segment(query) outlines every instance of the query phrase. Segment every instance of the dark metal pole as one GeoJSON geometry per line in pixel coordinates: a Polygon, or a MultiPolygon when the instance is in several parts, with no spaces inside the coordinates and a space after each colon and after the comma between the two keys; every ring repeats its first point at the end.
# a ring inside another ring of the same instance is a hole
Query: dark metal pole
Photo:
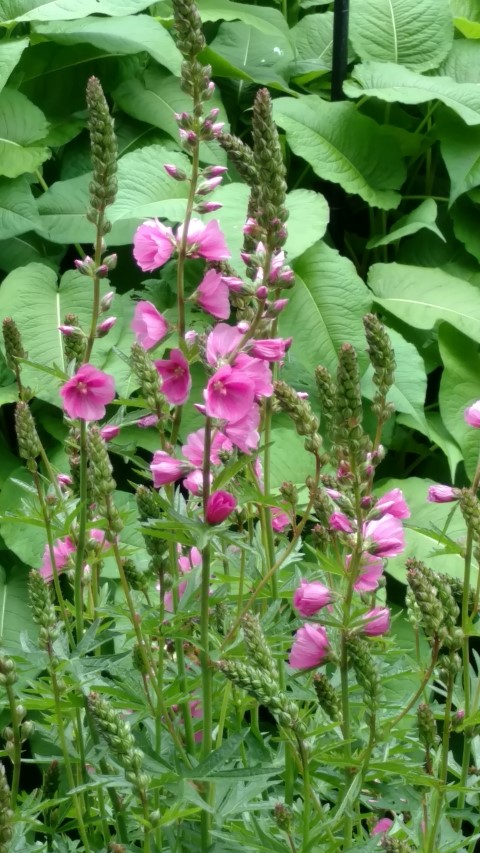
{"type": "Polygon", "coordinates": [[[334,0],[333,44],[332,73],[331,95],[332,101],[344,100],[343,86],[343,82],[346,76],[348,60],[348,38],[349,10],[350,0],[334,0]]]}

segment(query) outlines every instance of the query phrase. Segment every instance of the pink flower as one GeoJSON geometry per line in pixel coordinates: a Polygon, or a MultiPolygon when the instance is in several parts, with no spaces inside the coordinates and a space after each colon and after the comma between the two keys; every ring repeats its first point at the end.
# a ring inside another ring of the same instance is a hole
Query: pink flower
{"type": "Polygon", "coordinates": [[[188,398],[192,384],[188,362],[180,349],[172,349],[168,359],[155,361],[156,368],[162,378],[162,392],[170,404],[175,405],[183,405],[188,398]]]}
{"type": "Polygon", "coordinates": [[[218,323],[207,337],[206,356],[208,364],[212,366],[216,366],[236,349],[244,335],[235,327],[224,323],[218,323]]]}
{"type": "Polygon", "coordinates": [[[170,456],[164,451],[159,450],[155,452],[150,466],[153,476],[154,487],[159,488],[167,484],[171,483],[184,476],[191,471],[191,466],[187,463],[181,461],[170,456]]]}
{"type": "Polygon", "coordinates": [[[401,519],[410,517],[411,514],[408,506],[404,499],[403,493],[400,489],[396,488],[385,493],[377,502],[375,506],[375,512],[377,513],[381,512],[381,517],[387,513],[396,518],[401,519]]]}
{"type": "Polygon", "coordinates": [[[399,520],[390,514],[386,514],[380,519],[367,522],[364,526],[363,533],[366,543],[366,547],[368,551],[379,557],[391,557],[399,554],[405,549],[405,541],[403,528],[399,520]]]}
{"type": "MultiPolygon", "coordinates": [[[[200,469],[195,469],[185,477],[183,484],[186,489],[192,494],[196,496],[203,494],[203,471],[200,469]]],[[[210,486],[213,482],[213,476],[211,473],[209,476],[210,486]]]]}
{"type": "Polygon", "coordinates": [[[382,608],[376,607],[364,614],[362,618],[365,622],[363,630],[369,636],[377,636],[385,633],[389,630],[390,624],[390,612],[388,608],[382,608]]]}
{"type": "Polygon", "coordinates": [[[370,834],[373,836],[386,833],[392,826],[394,821],[389,818],[385,817],[377,822],[372,829],[370,834]]]}
{"type": "Polygon", "coordinates": [[[324,660],[327,655],[329,648],[329,643],[326,631],[323,626],[306,623],[297,630],[289,657],[289,662],[290,666],[296,669],[308,669],[312,667],[319,666],[324,660]]]}
{"type": "MultiPolygon", "coordinates": [[[[203,708],[198,700],[193,700],[190,704],[190,710],[192,718],[197,719],[203,719],[203,708]]],[[[194,732],[194,739],[196,743],[202,742],[203,737],[203,730],[201,729],[194,732]]]]}
{"type": "Polygon", "coordinates": [[[331,592],[325,585],[317,581],[309,582],[305,579],[301,579],[301,586],[295,590],[293,598],[293,605],[301,616],[309,617],[315,614],[331,601],[331,592]]]}
{"type": "Polygon", "coordinates": [[[171,228],[163,225],[158,219],[147,220],[147,221],[137,228],[134,236],[133,245],[133,255],[139,267],[145,272],[157,269],[164,265],[172,256],[176,248],[176,242],[171,228]]]}
{"type": "Polygon", "coordinates": [[[73,481],[71,477],[68,475],[63,473],[59,473],[58,475],[57,473],[57,480],[60,485],[61,486],[67,488],[73,485],[73,481]]]}
{"type": "Polygon", "coordinates": [[[271,522],[272,528],[275,532],[282,533],[285,529],[291,525],[291,518],[283,511],[277,507],[273,507],[271,513],[271,522]]]}
{"type": "Polygon", "coordinates": [[[250,378],[254,384],[255,398],[271,397],[273,393],[272,375],[269,366],[262,360],[250,357],[244,353],[240,353],[235,359],[233,366],[237,369],[240,369],[244,375],[250,378]]]}
{"type": "Polygon", "coordinates": [[[471,406],[465,409],[464,416],[466,423],[473,427],[478,428],[480,427],[480,400],[477,401],[471,406]]]}
{"type": "Polygon", "coordinates": [[[155,307],[151,302],[145,301],[138,301],[135,307],[134,314],[131,327],[134,332],[138,343],[147,350],[157,345],[168,333],[168,324],[164,317],[155,307]]]}
{"type": "MultiPolygon", "coordinates": [[[[199,219],[192,218],[189,225],[187,233],[187,252],[189,256],[194,258],[201,257],[211,261],[217,261],[230,259],[231,255],[226,245],[225,238],[220,229],[218,220],[212,220],[205,224],[199,219]]],[[[183,225],[178,228],[176,233],[177,241],[180,242],[183,234],[183,225]]]]}
{"type": "Polygon", "coordinates": [[[193,568],[198,567],[202,565],[202,557],[200,552],[194,545],[190,550],[188,556],[180,556],[178,559],[178,564],[180,569],[184,574],[188,572],[193,568]]]}
{"type": "Polygon", "coordinates": [[[244,417],[254,402],[255,390],[252,380],[241,371],[224,364],[209,380],[204,395],[207,414],[230,423],[235,423],[244,417]]]}
{"type": "Polygon", "coordinates": [[[233,423],[228,423],[224,426],[223,431],[232,444],[239,448],[244,453],[249,454],[257,448],[260,439],[258,428],[260,421],[260,411],[257,405],[253,404],[244,417],[233,423]]]}
{"type": "Polygon", "coordinates": [[[228,319],[230,313],[229,288],[221,273],[211,269],[205,275],[195,294],[197,303],[201,306],[202,309],[218,319],[228,319]]]}
{"type": "MultiPolygon", "coordinates": [[[[73,540],[69,536],[56,540],[53,548],[53,553],[56,567],[58,572],[62,571],[66,566],[70,557],[76,550],[73,540]]],[[[50,556],[50,550],[48,544],[45,547],[40,573],[46,582],[53,581],[53,568],[50,556]]]]}
{"type": "Polygon", "coordinates": [[[266,361],[275,362],[283,360],[286,352],[290,347],[292,342],[292,338],[286,339],[278,339],[253,340],[249,350],[252,356],[266,361]]]}
{"type": "Polygon", "coordinates": [[[330,528],[335,531],[349,533],[353,533],[353,528],[351,523],[347,516],[343,513],[336,511],[330,516],[329,521],[330,528]]]}
{"type": "Polygon", "coordinates": [[[104,440],[107,442],[112,440],[118,436],[120,432],[120,426],[112,424],[107,424],[100,429],[100,434],[104,440]]]}
{"type": "MultiPolygon", "coordinates": [[[[186,444],[182,446],[182,453],[191,463],[197,467],[202,467],[204,454],[205,430],[206,429],[202,428],[188,435],[186,444]]],[[[215,431],[211,441],[210,460],[213,465],[217,465],[221,464],[221,460],[219,456],[220,451],[224,450],[228,452],[232,451],[232,444],[230,440],[220,432],[215,431]]]]}
{"type": "MultiPolygon", "coordinates": [[[[379,557],[375,557],[367,552],[363,552],[361,560],[360,569],[362,572],[358,577],[354,584],[354,588],[358,593],[374,591],[379,587],[379,581],[383,572],[383,562],[379,557]]],[[[347,555],[345,563],[348,571],[350,567],[352,555],[347,555]]]]}
{"type": "Polygon", "coordinates": [[[156,414],[150,414],[152,415],[147,415],[141,418],[137,422],[137,426],[141,428],[148,428],[157,425],[159,419],[156,414]]]}
{"type": "Polygon", "coordinates": [[[428,491],[428,501],[437,503],[451,502],[459,499],[460,491],[454,487],[438,484],[440,485],[431,486],[428,491]]]}
{"type": "Polygon", "coordinates": [[[215,525],[224,521],[233,511],[237,507],[237,502],[234,496],[227,492],[223,491],[218,491],[211,494],[208,500],[205,519],[208,524],[215,525]]]}
{"type": "Polygon", "coordinates": [[[78,369],[75,375],[62,386],[60,393],[63,398],[63,407],[69,418],[92,421],[102,419],[105,414],[105,407],[115,398],[115,386],[113,377],[101,371],[89,364],[85,364],[78,369]]]}

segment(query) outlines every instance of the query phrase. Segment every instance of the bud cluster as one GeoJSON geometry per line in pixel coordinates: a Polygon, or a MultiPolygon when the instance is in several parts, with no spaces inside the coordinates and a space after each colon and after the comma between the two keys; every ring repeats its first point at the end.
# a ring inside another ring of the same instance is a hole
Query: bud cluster
{"type": "Polygon", "coordinates": [[[88,219],[99,229],[101,235],[106,235],[112,226],[104,216],[106,207],[114,202],[117,191],[117,144],[114,129],[114,124],[99,79],[92,77],[88,80],[86,95],[88,114],[88,126],[90,137],[92,167],[93,171],[92,180],[90,184],[90,208],[87,214],[88,219]]]}
{"type": "Polygon", "coordinates": [[[317,417],[313,414],[310,404],[299,396],[295,390],[282,380],[277,380],[274,384],[274,389],[275,397],[281,411],[286,413],[294,423],[297,433],[302,436],[306,436],[305,447],[307,451],[318,454],[321,447],[321,439],[318,433],[319,422],[317,417]]]}
{"type": "Polygon", "coordinates": [[[413,596],[423,629],[428,638],[438,638],[442,644],[451,649],[460,648],[462,635],[460,630],[455,627],[459,613],[459,608],[452,593],[449,583],[430,569],[422,562],[412,558],[407,560],[407,580],[413,596]]]}
{"type": "Polygon", "coordinates": [[[148,408],[156,414],[160,419],[165,407],[165,400],[160,389],[160,378],[152,359],[143,347],[139,343],[134,343],[131,348],[131,366],[134,374],[138,380],[141,392],[148,408]]]}
{"type": "Polygon", "coordinates": [[[6,776],[5,766],[0,761],[0,853],[8,853],[13,833],[13,829],[14,813],[12,809],[11,796],[9,785],[6,776]]]}
{"type": "Polygon", "coordinates": [[[28,403],[20,401],[16,404],[15,413],[15,428],[17,437],[19,453],[20,457],[24,459],[35,467],[35,459],[39,456],[41,449],[40,441],[38,435],[33,417],[30,410],[28,403]]]}
{"type": "Polygon", "coordinates": [[[140,791],[144,791],[150,783],[150,778],[142,769],[143,753],[136,745],[130,726],[112,706],[110,702],[103,695],[93,692],[88,696],[88,705],[100,733],[125,771],[126,779],[140,791]]]}
{"type": "Polygon", "coordinates": [[[59,634],[59,627],[51,595],[50,587],[45,582],[40,574],[37,570],[32,570],[29,574],[28,586],[29,604],[32,611],[32,617],[34,621],[40,628],[39,639],[41,647],[45,649],[50,649],[52,644],[59,634]]]}
{"type": "Polygon", "coordinates": [[[394,375],[396,364],[394,352],[389,338],[383,325],[375,314],[369,313],[363,318],[364,328],[368,346],[367,350],[370,362],[373,368],[373,381],[378,390],[372,402],[372,411],[380,421],[386,421],[394,411],[394,404],[385,402],[387,395],[394,382],[394,375]]]}

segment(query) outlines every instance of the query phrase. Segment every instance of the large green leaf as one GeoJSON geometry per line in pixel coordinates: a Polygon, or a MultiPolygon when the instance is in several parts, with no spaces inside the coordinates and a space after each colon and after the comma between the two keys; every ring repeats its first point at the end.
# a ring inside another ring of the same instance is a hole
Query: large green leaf
{"type": "Polygon", "coordinates": [[[12,180],[0,177],[0,240],[4,240],[26,232],[38,227],[40,223],[37,205],[26,177],[20,177],[12,180]]]}
{"type": "Polygon", "coordinates": [[[0,555],[2,562],[0,566],[0,643],[3,651],[12,654],[20,652],[20,633],[32,628],[33,624],[31,611],[28,599],[28,570],[17,564],[12,566],[11,555],[3,551],[0,555]]]}
{"type": "MultiPolygon", "coordinates": [[[[91,288],[87,279],[76,272],[66,272],[58,286],[56,273],[44,265],[33,263],[15,270],[4,279],[0,292],[0,315],[1,321],[8,316],[13,316],[20,330],[30,361],[47,368],[64,367],[62,335],[57,328],[67,313],[77,314],[81,326],[88,329],[91,317],[91,288]]],[[[26,385],[30,386],[38,397],[60,405],[58,390],[60,383],[56,377],[25,364],[22,369],[22,376],[26,385]]],[[[119,343],[121,324],[116,324],[107,337],[96,340],[92,358],[94,364],[103,367],[114,346],[119,343]]],[[[116,297],[111,313],[118,315],[124,306],[122,300],[116,297]]],[[[111,289],[105,280],[102,284],[102,294],[111,289]]]]}
{"type": "Polygon", "coordinates": [[[198,5],[200,14],[203,21],[231,21],[240,20],[246,25],[256,28],[266,35],[277,38],[288,33],[288,26],[283,16],[279,10],[265,7],[233,2],[229,0],[202,0],[198,5]]]}
{"type": "Polygon", "coordinates": [[[293,263],[297,281],[290,293],[289,303],[280,316],[281,335],[293,337],[292,354],[312,372],[318,364],[322,364],[332,371],[336,369],[338,349],[348,340],[358,349],[363,365],[366,360],[364,356],[365,346],[362,318],[370,309],[371,301],[369,293],[364,283],[357,274],[352,263],[323,242],[318,242],[293,263]]]}
{"type": "Polygon", "coordinates": [[[35,171],[50,156],[48,150],[39,142],[47,135],[48,125],[44,115],[37,107],[22,94],[16,90],[5,87],[0,94],[0,174],[11,178],[15,178],[27,172],[35,171]]]}
{"type": "Polygon", "coordinates": [[[47,242],[34,232],[30,232],[16,237],[0,241],[0,269],[6,272],[10,272],[18,267],[27,265],[32,262],[43,263],[56,270],[64,252],[64,247],[47,242]]]}
{"type": "Polygon", "coordinates": [[[0,90],[4,87],[10,75],[18,63],[24,50],[29,45],[29,39],[13,39],[10,41],[4,41],[0,43],[0,90]]]}
{"type": "Polygon", "coordinates": [[[323,73],[330,71],[332,66],[333,28],[333,13],[326,12],[322,14],[312,14],[304,16],[291,31],[291,35],[296,51],[296,60],[292,67],[292,76],[309,75],[316,76],[316,72],[323,73]]]}
{"type": "MultiPolygon", "coordinates": [[[[116,201],[107,213],[114,226],[107,238],[110,245],[120,245],[130,243],[135,229],[143,219],[158,216],[180,221],[184,216],[188,187],[186,183],[176,181],[167,175],[163,164],[167,162],[188,169],[188,162],[185,156],[175,151],[168,150],[157,144],[133,151],[120,159],[118,167],[118,192],[116,201]]],[[[69,180],[56,182],[39,200],[42,234],[53,242],[68,243],[80,242],[93,243],[95,229],[86,218],[89,201],[89,185],[91,176],[87,174],[69,180]]]]}
{"type": "Polygon", "coordinates": [[[345,82],[344,90],[349,97],[375,97],[390,103],[419,104],[438,99],[462,118],[468,126],[480,124],[480,90],[477,85],[468,83],[459,83],[448,77],[426,76],[393,63],[368,62],[355,66],[352,72],[352,79],[345,82]]]}
{"type": "Polygon", "coordinates": [[[453,79],[458,83],[463,83],[478,84],[480,81],[480,44],[476,41],[470,41],[466,39],[456,39],[453,43],[451,50],[439,68],[437,73],[441,76],[447,76],[453,79]]]}
{"type": "Polygon", "coordinates": [[[124,17],[92,17],[79,20],[36,24],[33,31],[62,45],[72,45],[86,42],[113,54],[134,54],[146,51],[160,64],[166,67],[174,74],[180,74],[181,56],[171,36],[163,26],[150,15],[128,15],[124,17]]]}
{"type": "Polygon", "coordinates": [[[40,21],[71,20],[94,14],[116,16],[123,16],[142,11],[151,5],[150,0],[0,0],[0,21],[40,21]]]}
{"type": "Polygon", "coordinates": [[[208,62],[212,64],[214,73],[217,73],[215,58],[219,56],[228,62],[230,66],[239,71],[251,81],[281,89],[288,90],[287,82],[290,76],[289,72],[294,53],[288,34],[276,36],[275,40],[267,40],[264,34],[254,27],[239,21],[221,24],[217,35],[209,45],[208,62]]]}
{"type": "Polygon", "coordinates": [[[293,152],[307,161],[321,178],[340,184],[346,192],[357,194],[372,206],[388,209],[396,207],[401,199],[397,191],[401,186],[405,176],[405,170],[396,141],[388,130],[357,111],[353,104],[341,103],[329,103],[315,95],[308,95],[295,100],[291,98],[279,98],[274,101],[274,118],[285,131],[288,143],[293,152]]]}
{"type": "Polygon", "coordinates": [[[369,274],[369,284],[375,296],[375,301],[385,309],[414,328],[423,329],[432,329],[438,323],[444,321],[451,323],[454,327],[476,341],[480,341],[480,290],[467,282],[446,273],[440,269],[412,266],[391,263],[372,265],[369,274]]]}
{"type": "Polygon", "coordinates": [[[448,0],[356,0],[351,4],[350,19],[350,37],[355,50],[362,60],[378,60],[384,62],[394,62],[420,70],[427,70],[437,67],[447,53],[453,41],[453,26],[448,4],[448,0]]]}
{"type": "Polygon", "coordinates": [[[313,457],[305,451],[304,440],[293,431],[291,423],[286,416],[275,416],[271,436],[272,443],[271,454],[271,473],[270,482],[272,491],[278,489],[285,480],[290,481],[300,487],[304,487],[307,476],[312,475],[314,466],[313,457]]]}
{"type": "Polygon", "coordinates": [[[453,13],[455,26],[467,39],[480,39],[480,9],[476,0],[450,0],[452,13],[453,13]]]}
{"type": "MultiPolygon", "coordinates": [[[[127,79],[113,92],[115,101],[122,110],[132,117],[161,129],[178,143],[179,135],[178,125],[175,119],[175,114],[191,110],[191,99],[182,90],[179,79],[158,68],[148,68],[142,79],[136,78],[127,79]]],[[[217,164],[226,162],[226,156],[217,142],[201,144],[201,158],[204,162],[217,164]]],[[[220,97],[217,92],[208,104],[219,109],[219,120],[224,122],[228,130],[228,119],[220,97]]]]}
{"type": "Polygon", "coordinates": [[[450,203],[454,202],[459,196],[480,185],[480,127],[466,127],[459,119],[447,114],[447,111],[440,111],[437,117],[436,128],[440,143],[441,152],[450,178],[450,203]]]}
{"type": "Polygon", "coordinates": [[[439,394],[440,411],[444,424],[460,446],[468,475],[472,478],[478,463],[480,449],[480,430],[472,428],[464,420],[464,409],[480,398],[480,358],[477,344],[447,324],[442,324],[439,330],[439,346],[444,368],[442,375],[439,394]]]}
{"type": "Polygon", "coordinates": [[[426,229],[437,235],[441,240],[446,241],[436,223],[436,220],[438,211],[436,203],[433,199],[427,198],[420,205],[408,214],[398,220],[387,235],[380,237],[375,237],[370,240],[367,245],[369,249],[394,243],[403,238],[416,233],[422,229],[426,229]]]}
{"type": "MultiPolygon", "coordinates": [[[[439,535],[446,528],[447,535],[455,541],[465,539],[466,527],[459,509],[458,508],[449,524],[448,519],[452,511],[452,503],[434,504],[427,502],[428,488],[433,482],[414,477],[403,480],[389,480],[382,483],[382,492],[395,488],[401,488],[411,511],[411,517],[405,524],[406,549],[402,554],[388,560],[386,571],[402,583],[406,584],[406,575],[405,560],[410,557],[424,561],[435,571],[446,573],[458,579],[463,580],[464,562],[459,553],[444,553],[444,547],[439,542],[439,535]]],[[[472,585],[476,583],[477,572],[475,569],[472,585]]]]}
{"type": "Polygon", "coordinates": [[[457,201],[452,209],[452,216],[454,231],[456,236],[465,246],[468,252],[480,262],[480,244],[477,224],[479,212],[478,208],[468,196],[464,196],[457,201]]]}
{"type": "MultiPolygon", "coordinates": [[[[407,341],[394,329],[388,328],[387,331],[394,349],[396,363],[394,383],[388,395],[388,400],[394,404],[397,411],[408,414],[415,420],[415,428],[428,435],[428,429],[424,412],[427,383],[424,361],[413,344],[407,341]]],[[[362,394],[372,400],[377,390],[373,382],[373,369],[370,365],[362,380],[362,394]]]]}

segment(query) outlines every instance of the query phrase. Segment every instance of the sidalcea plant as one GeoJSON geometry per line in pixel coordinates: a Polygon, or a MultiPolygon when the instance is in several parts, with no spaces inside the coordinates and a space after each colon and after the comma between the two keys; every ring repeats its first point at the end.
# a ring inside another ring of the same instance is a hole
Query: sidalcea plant
{"type": "MultiPolygon", "coordinates": [[[[317,396],[300,393],[285,379],[292,339],[280,336],[277,324],[295,280],[285,252],[287,225],[285,168],[268,92],[261,88],[254,101],[251,146],[225,132],[209,102],[216,91],[209,68],[199,61],[206,46],[194,0],[174,0],[175,32],[183,56],[182,85],[193,106],[175,116],[190,170],[166,164],[167,179],[187,185],[182,222],[145,221],[133,236],[133,257],[142,271],[175,278],[176,309],[160,311],[152,301],[140,297],[129,319],[135,342],[122,360],[130,374],[130,397],[117,396],[113,375],[97,366],[98,341],[112,333],[116,317],[114,291],[102,295],[102,282],[117,263],[105,244],[116,191],[116,144],[112,120],[99,80],[89,80],[87,95],[93,171],[89,217],[97,232],[93,254],[75,263],[89,293],[91,312],[87,325],[70,313],[59,326],[66,359],[59,390],[66,428],[65,470],[57,471],[47,459],[22,374],[27,355],[14,319],[4,321],[6,359],[17,379],[16,434],[35,497],[32,515],[47,537],[40,568],[30,573],[29,598],[37,639],[23,641],[39,668],[32,678],[17,681],[17,664],[10,658],[0,658],[0,682],[5,689],[10,723],[4,731],[5,751],[13,766],[11,786],[0,764],[0,851],[24,849],[102,851],[278,850],[338,851],[382,849],[396,851],[474,849],[475,837],[464,820],[471,760],[475,756],[480,693],[470,666],[470,637],[474,633],[480,586],[471,590],[471,568],[480,546],[479,468],[469,489],[431,486],[430,502],[457,502],[467,527],[463,582],[440,575],[411,555],[406,564],[407,608],[417,642],[418,670],[414,675],[391,634],[394,618],[386,599],[386,567],[406,550],[406,528],[416,525],[400,487],[378,495],[375,476],[386,455],[382,440],[394,407],[390,399],[396,367],[392,345],[379,317],[369,313],[363,321],[374,390],[370,413],[364,411],[358,354],[347,340],[339,350],[336,377],[320,364],[315,372],[317,396]],[[202,165],[203,144],[221,145],[251,190],[241,256],[232,257],[218,220],[210,218],[221,204],[208,198],[228,175],[224,165],[202,165]],[[281,415],[303,439],[311,471],[305,482],[272,487],[272,423],[281,415]],[[53,741],[54,761],[44,772],[43,790],[26,795],[21,786],[22,748],[28,737],[35,756],[44,757],[47,736],[53,741]],[[114,442],[134,423],[151,432],[148,459],[114,442]],[[115,478],[125,464],[136,496],[117,491],[115,478]],[[461,763],[450,761],[452,733],[463,738],[461,763]],[[29,701],[40,719],[38,735],[25,717],[29,701]],[[188,328],[190,315],[199,318],[198,330],[188,328]],[[401,681],[400,694],[391,690],[392,677],[401,681]]],[[[476,403],[464,414],[469,425],[479,427],[476,403]]]]}

